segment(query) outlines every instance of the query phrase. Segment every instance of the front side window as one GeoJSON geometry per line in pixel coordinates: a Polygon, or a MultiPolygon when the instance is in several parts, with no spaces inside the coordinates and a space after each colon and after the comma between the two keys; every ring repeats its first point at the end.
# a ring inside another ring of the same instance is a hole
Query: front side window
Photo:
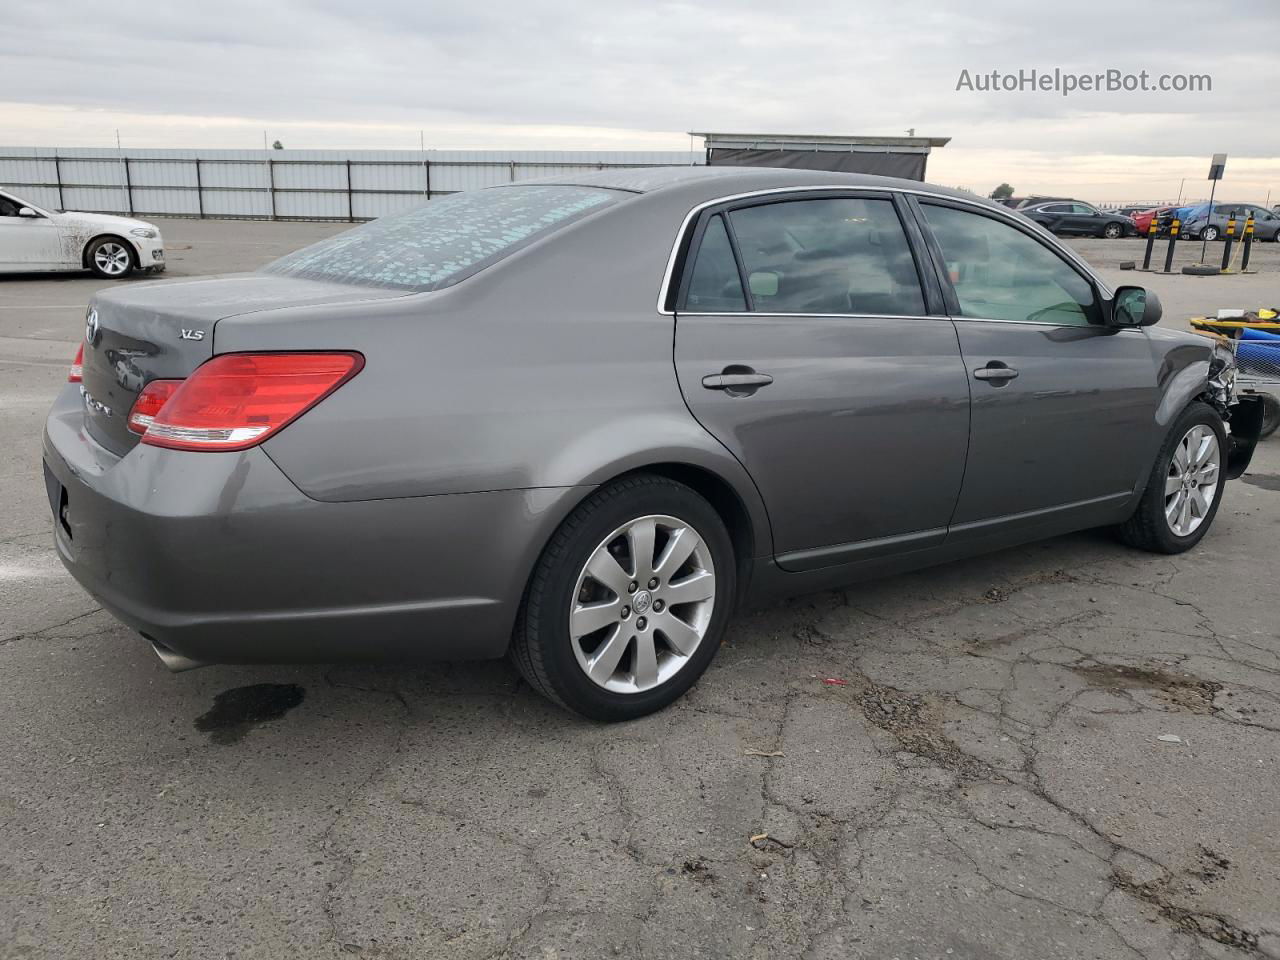
{"type": "Polygon", "coordinates": [[[991,217],[931,204],[921,204],[943,254],[948,274],[959,302],[961,317],[1067,325],[1085,325],[1102,322],[1092,284],[1058,255],[1028,235],[991,217]]]}
{"type": "Polygon", "coordinates": [[[908,242],[892,202],[884,199],[826,198],[776,202],[734,210],[729,215],[749,285],[754,309],[759,312],[816,314],[922,315],[924,306],[918,275],[908,242]]]}
{"type": "Polygon", "coordinates": [[[533,185],[494,188],[455,194],[429,202],[410,211],[376,220],[312,245],[267,265],[265,272],[332,282],[406,289],[417,292],[438,289],[465,278],[528,243],[614,201],[615,193],[586,187],[533,185]]]}
{"type": "Polygon", "coordinates": [[[17,217],[20,206],[17,202],[4,195],[0,195],[0,217],[17,217]]]}

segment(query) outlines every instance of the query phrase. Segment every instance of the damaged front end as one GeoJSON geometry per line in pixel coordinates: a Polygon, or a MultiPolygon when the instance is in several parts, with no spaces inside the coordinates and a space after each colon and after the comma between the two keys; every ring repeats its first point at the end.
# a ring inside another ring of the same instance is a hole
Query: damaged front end
{"type": "Polygon", "coordinates": [[[1229,437],[1226,478],[1233,481],[1243,475],[1248,468],[1261,433],[1264,417],[1263,399],[1255,394],[1239,394],[1236,388],[1237,370],[1234,341],[1222,336],[1213,336],[1214,343],[1206,391],[1202,399],[1218,410],[1227,426],[1229,437]]]}

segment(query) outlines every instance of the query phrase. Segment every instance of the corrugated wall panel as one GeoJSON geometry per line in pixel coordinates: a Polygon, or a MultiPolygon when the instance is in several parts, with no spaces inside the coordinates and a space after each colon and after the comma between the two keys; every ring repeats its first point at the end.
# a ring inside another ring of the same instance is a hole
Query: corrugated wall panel
{"type": "Polygon", "coordinates": [[[19,186],[7,183],[0,178],[0,188],[8,190],[23,200],[48,209],[57,209],[59,205],[59,199],[56,187],[45,187],[26,185],[19,186]]]}
{"type": "Polygon", "coordinates": [[[297,193],[277,193],[275,200],[276,216],[285,218],[312,219],[347,218],[347,196],[345,192],[339,193],[319,193],[315,192],[297,193]]]}
{"type": "Polygon", "coordinates": [[[353,215],[357,220],[372,219],[405,211],[426,202],[420,194],[355,194],[353,198],[353,215]]]}
{"type": "Polygon", "coordinates": [[[581,173],[621,166],[685,165],[703,162],[701,153],[636,151],[489,151],[191,150],[15,147],[0,147],[0,182],[15,194],[41,206],[58,207],[60,179],[63,208],[102,212],[192,216],[202,210],[209,217],[372,218],[407,209],[424,201],[428,177],[432,196],[540,177],[570,178],[581,173]],[[132,188],[132,206],[125,185],[127,179],[132,188]]]}
{"type": "Polygon", "coordinates": [[[136,186],[177,187],[195,187],[197,180],[195,166],[193,162],[176,160],[160,162],[135,160],[130,162],[130,180],[136,186]]]}
{"type": "Polygon", "coordinates": [[[133,188],[133,209],[137,215],[152,214],[179,215],[197,216],[199,212],[198,199],[195,191],[170,188],[140,187],[133,188]]]}
{"type": "Polygon", "coordinates": [[[117,187],[85,187],[63,186],[63,209],[89,212],[126,213],[128,209],[127,197],[123,186],[117,187]]]}

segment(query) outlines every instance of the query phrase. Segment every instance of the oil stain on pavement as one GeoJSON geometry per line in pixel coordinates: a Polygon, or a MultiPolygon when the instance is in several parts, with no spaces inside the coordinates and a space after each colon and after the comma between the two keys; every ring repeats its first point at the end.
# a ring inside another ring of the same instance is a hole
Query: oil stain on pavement
{"type": "Polygon", "coordinates": [[[225,691],[216,695],[213,708],[195,720],[195,728],[209,734],[212,742],[222,745],[228,745],[238,742],[256,725],[280,719],[290,710],[302,703],[305,695],[304,688],[295,684],[256,684],[225,691]]]}

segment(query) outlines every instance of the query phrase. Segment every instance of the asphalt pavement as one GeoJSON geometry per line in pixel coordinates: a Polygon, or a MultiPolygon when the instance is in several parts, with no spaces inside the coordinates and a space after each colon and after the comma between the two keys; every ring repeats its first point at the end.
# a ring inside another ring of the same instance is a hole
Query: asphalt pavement
{"type": "MultiPolygon", "coordinates": [[[[709,672],[686,698],[658,716],[607,727],[568,716],[530,691],[505,662],[414,667],[221,667],[169,675],[145,643],[94,605],[56,561],[40,464],[40,428],[82,331],[85,300],[102,282],[78,276],[0,278],[0,935],[2,958],[766,958],[1280,958],[1280,598],[1275,587],[1280,526],[1280,439],[1261,445],[1249,475],[1229,485],[1213,530],[1195,551],[1172,559],[1133,552],[1094,532],[776,605],[737,618],[709,672]]],[[[1280,244],[1255,253],[1256,277],[1196,278],[1119,272],[1118,261],[1141,256],[1140,241],[1083,241],[1077,246],[1115,282],[1144,282],[1160,293],[1171,325],[1196,312],[1280,300],[1280,244]]],[[[341,226],[164,220],[171,277],[251,268],[341,226]]]]}

